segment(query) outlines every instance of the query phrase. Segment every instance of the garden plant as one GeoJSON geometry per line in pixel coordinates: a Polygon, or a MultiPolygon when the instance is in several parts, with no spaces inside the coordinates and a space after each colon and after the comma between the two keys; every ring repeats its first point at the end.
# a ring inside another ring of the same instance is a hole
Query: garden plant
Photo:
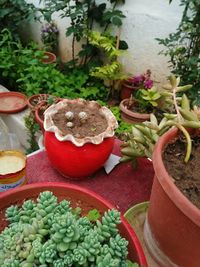
{"type": "Polygon", "coordinates": [[[165,113],[161,121],[159,122],[154,114],[151,114],[150,118],[150,122],[147,121],[140,124],[135,124],[132,128],[132,132],[129,136],[129,141],[123,145],[122,152],[124,156],[121,160],[122,162],[125,161],[133,160],[135,166],[138,157],[147,157],[151,158],[152,153],[155,145],[159,137],[162,135],[172,127],[175,126],[182,132],[186,139],[187,148],[185,158],[185,162],[188,162],[191,152],[192,143],[190,135],[186,128],[200,128],[200,123],[198,115],[197,108],[191,110],[189,100],[185,94],[180,97],[178,93],[187,91],[192,87],[191,85],[179,86],[180,80],[179,76],[177,79],[173,74],[170,78],[170,84],[165,86],[165,90],[164,94],[166,98],[166,101],[173,103],[173,109],[172,113],[165,113]]]}
{"type": "Polygon", "coordinates": [[[37,200],[28,199],[23,202],[21,206],[13,205],[7,208],[6,213],[6,218],[9,224],[0,234],[0,263],[2,267],[12,266],[19,267],[32,267],[37,266],[46,267],[87,266],[106,267],[111,266],[116,267],[121,266],[134,267],[139,266],[127,260],[128,250],[128,241],[120,235],[117,226],[121,223],[120,214],[116,209],[108,210],[100,219],[100,213],[96,210],[91,210],[83,217],[80,207],[72,208],[69,201],[65,199],[59,202],[56,196],[51,191],[44,191],[38,196],[37,200]]]}
{"type": "MultiPolygon", "coordinates": [[[[157,38],[159,44],[164,45],[165,49],[161,53],[169,57],[170,68],[175,75],[180,76],[181,80],[183,84],[193,84],[192,90],[188,91],[188,95],[195,105],[200,105],[200,93],[199,89],[200,85],[200,69],[199,65],[200,61],[200,48],[199,44],[200,40],[200,22],[199,18],[200,14],[200,2],[197,0],[181,0],[180,4],[183,8],[183,12],[182,16],[181,21],[175,33],[171,33],[167,38],[163,39],[157,38]]],[[[172,0],[170,0],[171,4],[172,0]]]]}

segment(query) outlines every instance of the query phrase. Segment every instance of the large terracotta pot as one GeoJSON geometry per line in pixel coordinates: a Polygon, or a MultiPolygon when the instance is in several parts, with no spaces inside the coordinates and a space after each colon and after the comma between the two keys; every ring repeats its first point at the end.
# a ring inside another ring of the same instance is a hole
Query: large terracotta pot
{"type": "Polygon", "coordinates": [[[44,127],[45,131],[44,138],[44,142],[46,150],[48,157],[51,162],[52,166],[58,170],[62,175],[76,179],[84,178],[91,175],[100,168],[101,168],[111,154],[114,144],[114,130],[117,126],[116,120],[113,114],[106,107],[102,107],[105,116],[107,121],[108,125],[107,129],[99,135],[91,137],[87,136],[84,138],[77,138],[70,134],[63,136],[58,128],[54,124],[52,118],[56,111],[61,109],[68,104],[73,105],[83,104],[86,102],[90,102],[92,106],[98,103],[94,101],[87,101],[80,99],[72,100],[66,99],[54,105],[53,105],[46,110],[45,115],[44,127]]]}
{"type": "Polygon", "coordinates": [[[132,111],[127,108],[127,104],[129,100],[130,99],[125,99],[120,102],[120,104],[121,116],[123,120],[128,122],[131,123],[143,122],[146,121],[150,119],[150,114],[145,113],[141,113],[135,112],[132,111]]]}
{"type": "Polygon", "coordinates": [[[199,247],[200,249],[200,210],[189,201],[179,190],[174,183],[171,176],[167,172],[162,160],[162,153],[166,145],[177,137],[178,133],[178,129],[174,128],[161,137],[156,144],[153,154],[153,163],[155,175],[150,200],[150,204],[145,224],[144,231],[145,242],[146,242],[148,249],[160,266],[169,267],[175,266],[184,267],[195,267],[200,266],[199,247]]]}
{"type": "MultiPolygon", "coordinates": [[[[6,225],[4,213],[6,208],[12,205],[17,204],[21,204],[25,200],[30,198],[33,199],[37,197],[39,193],[47,190],[53,192],[60,200],[64,199],[68,199],[75,204],[76,203],[81,203],[81,207],[84,211],[84,207],[87,207],[87,209],[96,208],[101,212],[105,212],[106,210],[114,208],[114,206],[100,196],[95,193],[91,191],[78,186],[72,184],[62,183],[37,183],[35,184],[27,185],[20,188],[10,190],[4,193],[0,194],[0,231],[4,229],[6,225]]],[[[118,227],[121,234],[124,237],[129,241],[129,258],[133,261],[137,261],[140,267],[147,267],[147,263],[141,246],[139,241],[134,231],[123,216],[120,217],[122,222],[118,227]]]]}

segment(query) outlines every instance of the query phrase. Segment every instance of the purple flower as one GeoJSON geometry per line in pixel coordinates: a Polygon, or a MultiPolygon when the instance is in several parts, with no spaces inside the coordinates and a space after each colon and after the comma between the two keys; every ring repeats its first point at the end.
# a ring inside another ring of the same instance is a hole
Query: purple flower
{"type": "Polygon", "coordinates": [[[146,89],[150,89],[153,85],[153,81],[149,79],[148,78],[145,82],[144,80],[144,86],[146,89]]]}
{"type": "Polygon", "coordinates": [[[153,80],[150,79],[151,73],[152,72],[148,69],[146,72],[146,73],[135,76],[132,77],[128,79],[128,82],[133,85],[131,86],[142,88],[150,89],[153,85],[153,80]]]}

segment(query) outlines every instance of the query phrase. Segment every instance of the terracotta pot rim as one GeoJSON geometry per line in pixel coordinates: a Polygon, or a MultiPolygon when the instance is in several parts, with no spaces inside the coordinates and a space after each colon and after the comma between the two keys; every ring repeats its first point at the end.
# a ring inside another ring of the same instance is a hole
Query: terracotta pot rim
{"type": "Polygon", "coordinates": [[[49,57],[50,58],[45,59],[47,58],[43,59],[44,60],[43,63],[45,64],[49,64],[57,62],[56,61],[56,55],[54,53],[47,51],[45,51],[44,54],[45,55],[49,57]]]}
{"type": "Polygon", "coordinates": [[[120,106],[119,106],[122,112],[123,112],[129,116],[138,118],[146,120],[149,120],[150,118],[150,113],[142,113],[134,112],[130,110],[127,109],[125,105],[125,104],[129,99],[127,98],[125,99],[120,102],[120,106]]]}
{"type": "MultiPolygon", "coordinates": [[[[91,190],[83,188],[83,187],[72,184],[67,183],[55,182],[49,182],[43,183],[39,182],[39,183],[30,184],[10,190],[7,191],[0,194],[0,203],[4,204],[6,203],[6,199],[10,197],[10,195],[14,195],[18,193],[24,194],[22,193],[28,190],[28,191],[32,191],[32,189],[42,188],[45,190],[52,190],[49,188],[62,188],[71,189],[77,191],[77,196],[79,191],[80,192],[89,195],[104,205],[109,209],[116,208],[116,207],[107,200],[91,190]]],[[[135,250],[137,259],[139,262],[140,266],[148,267],[144,253],[139,240],[135,232],[129,224],[123,215],[121,213],[121,223],[123,224],[127,231],[135,246],[135,250]]]]}
{"type": "Polygon", "coordinates": [[[172,178],[168,173],[164,165],[162,158],[162,152],[167,144],[172,140],[176,138],[178,134],[178,129],[174,127],[166,133],[161,137],[159,139],[155,146],[153,153],[152,159],[153,165],[155,171],[155,175],[157,178],[163,189],[168,196],[175,205],[189,218],[197,225],[200,226],[200,210],[191,202],[183,194],[177,187],[173,182],[172,178]]]}
{"type": "MultiPolygon", "coordinates": [[[[4,99],[12,97],[16,97],[20,99],[21,100],[23,100],[23,103],[20,103],[20,105],[16,107],[12,107],[12,106],[8,109],[4,109],[4,108],[0,106],[0,113],[10,114],[15,113],[17,113],[23,110],[27,107],[27,99],[26,95],[22,94],[24,93],[13,91],[4,91],[6,92],[2,91],[4,92],[0,92],[0,99],[4,99]]],[[[12,102],[15,103],[15,102],[16,101],[12,102]]]]}
{"type": "MultiPolygon", "coordinates": [[[[42,96],[47,96],[48,98],[49,94],[41,93],[42,94],[39,93],[37,94],[31,95],[29,98],[28,96],[27,103],[30,109],[31,108],[32,109],[38,106],[39,105],[41,104],[39,104],[35,106],[31,104],[31,100],[37,97],[42,96]]],[[[44,100],[43,99],[40,103],[43,101],[46,101],[44,100]]]]}

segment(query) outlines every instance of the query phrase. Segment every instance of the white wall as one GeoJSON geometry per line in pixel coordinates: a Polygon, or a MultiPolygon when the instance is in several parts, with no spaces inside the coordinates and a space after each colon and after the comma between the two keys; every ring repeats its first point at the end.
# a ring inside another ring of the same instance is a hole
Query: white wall
{"type": "MultiPolygon", "coordinates": [[[[169,73],[167,58],[158,54],[162,48],[154,38],[160,38],[167,37],[169,33],[174,32],[179,24],[182,13],[182,9],[179,5],[180,0],[174,0],[170,6],[168,0],[126,0],[126,4],[121,6],[121,9],[126,16],[123,22],[121,37],[123,39],[128,43],[129,47],[128,54],[121,59],[126,71],[135,74],[144,72],[149,67],[152,71],[152,75],[155,80],[161,83],[169,73]]],[[[67,19],[60,19],[57,13],[54,18],[57,22],[60,33],[59,39],[60,53],[62,60],[65,61],[71,58],[71,38],[65,38],[65,30],[69,22],[67,19]]],[[[30,31],[33,37],[33,39],[39,41],[40,37],[40,26],[33,24],[30,31]]],[[[28,0],[32,2],[38,5],[38,0],[28,0]]]]}

